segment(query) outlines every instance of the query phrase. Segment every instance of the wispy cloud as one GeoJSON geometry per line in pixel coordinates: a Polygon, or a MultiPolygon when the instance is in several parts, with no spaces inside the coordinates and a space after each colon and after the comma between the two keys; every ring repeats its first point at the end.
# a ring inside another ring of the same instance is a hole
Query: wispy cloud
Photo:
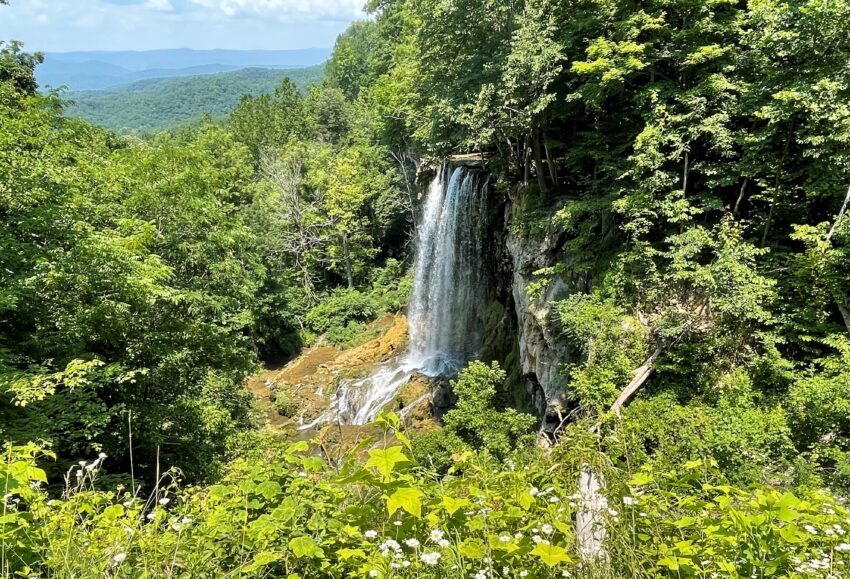
{"type": "Polygon", "coordinates": [[[331,47],[336,37],[352,20],[364,17],[363,5],[366,0],[13,0],[9,6],[0,6],[0,40],[11,38],[23,40],[32,50],[135,49],[178,47],[211,48],[274,48],[331,47]]]}
{"type": "Polygon", "coordinates": [[[147,0],[142,6],[142,8],[157,11],[170,12],[174,11],[174,7],[170,1],[171,0],[147,0]]]}
{"type": "Polygon", "coordinates": [[[361,16],[364,0],[190,0],[191,3],[199,7],[216,12],[228,17],[239,16],[257,16],[281,18],[287,18],[295,16],[314,18],[349,18],[361,16]]]}

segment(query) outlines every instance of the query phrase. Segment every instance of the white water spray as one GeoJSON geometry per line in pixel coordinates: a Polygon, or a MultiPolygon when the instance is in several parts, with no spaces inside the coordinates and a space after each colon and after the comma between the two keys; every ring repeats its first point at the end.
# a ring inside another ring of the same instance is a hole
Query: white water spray
{"type": "Polygon", "coordinates": [[[431,184],[427,193],[417,237],[413,289],[408,310],[410,349],[405,356],[387,361],[371,376],[358,380],[342,381],[331,402],[330,408],[314,421],[300,427],[304,429],[330,422],[361,425],[373,421],[381,410],[417,372],[430,377],[454,375],[476,354],[481,344],[483,330],[482,307],[485,289],[484,244],[488,236],[486,195],[488,180],[481,172],[464,167],[453,168],[443,167],[431,184]]]}

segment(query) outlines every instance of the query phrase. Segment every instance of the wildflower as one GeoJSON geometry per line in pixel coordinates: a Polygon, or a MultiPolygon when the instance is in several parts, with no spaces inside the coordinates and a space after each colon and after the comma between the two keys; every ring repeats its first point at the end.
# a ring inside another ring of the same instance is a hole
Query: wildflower
{"type": "Polygon", "coordinates": [[[377,570],[373,569],[369,571],[369,577],[378,577],[379,573],[377,570]]]}
{"type": "Polygon", "coordinates": [[[638,501],[633,497],[629,496],[625,496],[624,495],[623,500],[624,505],[628,506],[632,506],[636,505],[638,501]]]}
{"type": "Polygon", "coordinates": [[[436,565],[441,557],[441,554],[438,552],[426,552],[421,554],[420,560],[427,565],[432,566],[436,565]]]}
{"type": "Polygon", "coordinates": [[[192,523],[192,521],[191,519],[187,517],[183,517],[180,522],[184,525],[188,525],[192,523]]]}
{"type": "Polygon", "coordinates": [[[845,552],[850,551],[850,543],[841,543],[835,547],[835,550],[839,552],[845,552]]]}
{"type": "Polygon", "coordinates": [[[518,540],[522,538],[524,536],[522,532],[517,532],[514,534],[514,538],[518,540]]]}
{"type": "Polygon", "coordinates": [[[474,575],[474,579],[487,579],[487,575],[485,570],[481,570],[474,575]]]}
{"type": "Polygon", "coordinates": [[[368,539],[372,539],[376,538],[378,534],[376,530],[369,530],[365,531],[364,536],[368,539]]]}
{"type": "Polygon", "coordinates": [[[485,557],[483,560],[484,563],[490,564],[492,563],[492,559],[489,557],[485,557]]]}
{"type": "Polygon", "coordinates": [[[170,499],[168,498],[163,498],[158,501],[160,505],[164,506],[168,504],[170,501],[170,499]]]}
{"type": "Polygon", "coordinates": [[[804,525],[804,529],[811,534],[815,535],[819,534],[816,528],[810,524],[806,524],[808,525],[804,525]]]}
{"type": "Polygon", "coordinates": [[[561,500],[557,497],[555,496],[553,496],[549,498],[549,502],[552,503],[557,503],[561,500]]]}
{"type": "Polygon", "coordinates": [[[113,564],[116,565],[121,565],[126,559],[126,554],[122,552],[117,554],[113,557],[113,564]]]}
{"type": "Polygon", "coordinates": [[[443,539],[444,535],[443,531],[436,529],[432,529],[429,534],[430,541],[437,543],[443,539]]]}
{"type": "Polygon", "coordinates": [[[505,543],[507,543],[511,541],[511,537],[508,535],[503,535],[499,537],[499,541],[505,543]]]}
{"type": "Polygon", "coordinates": [[[541,526],[542,533],[548,535],[553,533],[554,531],[553,527],[549,524],[548,523],[541,526]]]}
{"type": "Polygon", "coordinates": [[[152,520],[155,518],[156,514],[155,512],[151,512],[146,515],[146,517],[147,519],[152,520]]]}
{"type": "Polygon", "coordinates": [[[126,508],[128,508],[132,506],[133,505],[133,501],[132,500],[128,500],[122,503],[122,505],[126,508]]]}
{"type": "Polygon", "coordinates": [[[415,538],[410,538],[405,541],[405,543],[408,547],[415,548],[419,546],[420,542],[415,538]]]}
{"type": "Polygon", "coordinates": [[[306,478],[308,476],[306,472],[304,471],[300,471],[298,474],[298,476],[302,478],[306,478]]]}
{"type": "Polygon", "coordinates": [[[519,577],[523,578],[528,576],[528,572],[527,570],[523,570],[519,572],[519,577]]]}
{"type": "Polygon", "coordinates": [[[531,496],[537,496],[540,492],[538,488],[536,487],[532,487],[529,492],[530,495],[531,493],[531,496]]]}
{"type": "Polygon", "coordinates": [[[405,561],[402,561],[401,566],[405,568],[410,566],[411,564],[411,562],[407,560],[403,560],[405,561]]]}
{"type": "Polygon", "coordinates": [[[85,468],[87,463],[86,462],[81,460],[78,463],[80,467],[85,468]]]}
{"type": "Polygon", "coordinates": [[[108,457],[107,456],[105,453],[102,452],[98,454],[98,458],[101,460],[103,460],[108,457]]]}
{"type": "Polygon", "coordinates": [[[442,548],[447,548],[451,545],[450,541],[449,541],[445,539],[442,539],[438,541],[438,545],[442,548]]]}

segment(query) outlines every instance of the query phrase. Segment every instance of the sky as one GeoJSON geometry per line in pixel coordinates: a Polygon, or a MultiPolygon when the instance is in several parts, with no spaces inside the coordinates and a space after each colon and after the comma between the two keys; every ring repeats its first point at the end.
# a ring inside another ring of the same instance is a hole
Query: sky
{"type": "Polygon", "coordinates": [[[62,52],[80,50],[144,50],[174,48],[212,49],[287,49],[332,47],[337,36],[354,20],[363,17],[362,6],[366,0],[11,0],[9,6],[0,6],[0,40],[21,40],[28,51],[62,52]]]}

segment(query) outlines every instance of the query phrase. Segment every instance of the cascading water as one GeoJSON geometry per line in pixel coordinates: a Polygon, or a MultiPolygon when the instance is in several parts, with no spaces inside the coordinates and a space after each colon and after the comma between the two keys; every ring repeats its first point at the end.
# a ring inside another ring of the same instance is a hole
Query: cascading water
{"type": "Polygon", "coordinates": [[[410,346],[407,355],[386,362],[368,378],[341,382],[328,410],[314,421],[300,428],[304,429],[328,422],[365,424],[374,420],[381,408],[392,400],[400,388],[418,372],[429,377],[454,375],[476,354],[481,345],[483,330],[482,307],[486,290],[486,274],[484,266],[484,245],[488,235],[487,202],[487,178],[479,171],[464,167],[450,168],[444,166],[429,187],[418,229],[413,288],[408,311],[410,346]]]}

